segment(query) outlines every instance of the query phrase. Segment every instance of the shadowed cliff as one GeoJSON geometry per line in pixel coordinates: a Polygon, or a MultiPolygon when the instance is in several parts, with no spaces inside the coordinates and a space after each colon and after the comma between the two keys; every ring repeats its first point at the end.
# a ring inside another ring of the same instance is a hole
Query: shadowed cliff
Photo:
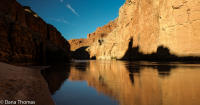
{"type": "Polygon", "coordinates": [[[0,61],[6,62],[9,63],[22,63],[43,64],[48,64],[66,61],[70,61],[70,46],[68,42],[67,41],[54,26],[48,24],[43,20],[34,12],[29,8],[31,7],[24,6],[26,7],[21,6],[16,0],[1,0],[0,3],[0,57],[0,61]]]}
{"type": "Polygon", "coordinates": [[[85,47],[81,47],[77,49],[74,51],[72,51],[72,58],[82,60],[86,60],[90,59],[90,57],[89,53],[86,49],[89,47],[87,46],[83,46],[85,47]]]}

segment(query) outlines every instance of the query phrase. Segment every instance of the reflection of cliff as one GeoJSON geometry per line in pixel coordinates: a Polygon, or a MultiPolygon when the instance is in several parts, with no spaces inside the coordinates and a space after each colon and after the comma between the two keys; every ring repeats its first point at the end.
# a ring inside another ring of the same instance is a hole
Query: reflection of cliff
{"type": "Polygon", "coordinates": [[[49,89],[52,95],[53,94],[58,90],[59,90],[59,89],[65,80],[68,78],[70,70],[69,71],[70,65],[55,65],[57,66],[52,66],[52,67],[45,69],[47,70],[42,70],[41,73],[45,79],[48,84],[49,89]]]}
{"type": "Polygon", "coordinates": [[[75,68],[71,68],[70,77],[69,75],[69,80],[74,81],[84,80],[88,82],[88,85],[93,87],[99,92],[109,96],[119,101],[120,105],[192,105],[196,105],[200,103],[199,97],[200,95],[200,76],[199,78],[200,71],[197,71],[198,68],[183,68],[179,67],[175,68],[171,68],[167,66],[153,66],[144,66],[140,67],[133,65],[128,65],[124,62],[116,61],[91,61],[89,65],[85,71],[81,71],[75,68]],[[164,73],[169,74],[163,77],[163,72],[164,73]],[[163,68],[167,67],[167,70],[163,68]],[[158,70],[156,70],[159,69],[159,73],[158,70]]]}
{"type": "Polygon", "coordinates": [[[200,68],[180,68],[182,67],[174,69],[171,71],[171,75],[167,78],[161,79],[162,93],[162,95],[163,105],[199,105],[200,103],[200,76],[199,78],[200,72],[200,68]]]}

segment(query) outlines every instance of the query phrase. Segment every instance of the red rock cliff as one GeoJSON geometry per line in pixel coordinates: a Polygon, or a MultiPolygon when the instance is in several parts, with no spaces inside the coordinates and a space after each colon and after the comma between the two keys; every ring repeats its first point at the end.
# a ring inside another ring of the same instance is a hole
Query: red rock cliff
{"type": "MultiPolygon", "coordinates": [[[[90,57],[94,57],[98,59],[133,59],[145,59],[156,60],[154,59],[163,60],[189,60],[194,59],[199,60],[200,54],[200,40],[199,36],[200,30],[200,17],[199,12],[200,8],[200,4],[199,0],[142,0],[144,1],[136,0],[126,0],[126,1],[119,11],[119,16],[114,22],[105,26],[101,28],[97,28],[96,32],[88,35],[88,39],[92,40],[93,42],[87,41],[89,47],[87,51],[90,55],[90,57]]],[[[79,44],[75,44],[76,48],[79,48],[79,44]]],[[[74,46],[74,43],[69,43],[73,46],[74,46]]]]}
{"type": "MultiPolygon", "coordinates": [[[[106,25],[102,27],[98,27],[95,32],[92,33],[87,35],[87,39],[75,39],[69,40],[70,46],[71,44],[72,57],[76,59],[90,59],[89,50],[90,46],[94,43],[97,42],[101,42],[103,38],[107,37],[109,33],[113,31],[117,26],[116,21],[117,23],[117,19],[114,19],[116,20],[110,22],[106,25]]],[[[91,59],[93,59],[92,56],[91,59]]]]}
{"type": "MultiPolygon", "coordinates": [[[[102,39],[104,43],[99,43],[97,42],[90,47],[90,56],[96,56],[97,59],[123,59],[126,55],[130,58],[140,55],[147,55],[151,54],[155,55],[159,53],[165,57],[165,55],[171,54],[178,57],[186,57],[191,56],[200,57],[200,39],[199,35],[200,31],[200,1],[198,0],[138,0],[126,0],[125,4],[121,7],[119,11],[119,15],[117,23],[117,27],[111,32],[110,32],[108,36],[102,39]]],[[[160,58],[159,56],[154,58],[160,58]]]]}
{"type": "Polygon", "coordinates": [[[1,0],[0,5],[0,57],[0,61],[8,62],[12,62],[16,63],[20,62],[33,63],[45,63],[47,60],[49,64],[52,61],[60,61],[69,60],[70,50],[70,46],[69,44],[56,28],[51,25],[50,25],[45,22],[35,13],[28,7],[24,7],[22,6],[14,0],[1,0]]]}
{"type": "Polygon", "coordinates": [[[81,47],[88,46],[88,47],[92,45],[93,43],[98,41],[99,40],[100,40],[105,37],[107,37],[109,33],[113,31],[117,26],[116,21],[117,23],[117,19],[116,19],[113,21],[109,22],[109,23],[102,27],[98,27],[95,32],[91,33],[87,35],[87,39],[75,39],[69,40],[69,42],[71,46],[71,50],[74,51],[81,47]]]}

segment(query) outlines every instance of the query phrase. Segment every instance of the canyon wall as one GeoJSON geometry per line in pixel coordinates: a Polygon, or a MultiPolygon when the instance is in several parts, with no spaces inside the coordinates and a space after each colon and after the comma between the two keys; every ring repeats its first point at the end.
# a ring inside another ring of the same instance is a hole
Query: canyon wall
{"type": "Polygon", "coordinates": [[[189,56],[200,57],[200,35],[199,37],[200,29],[200,0],[139,0],[126,0],[125,4],[120,8],[119,12],[119,16],[116,21],[117,27],[112,30],[106,37],[102,38],[101,43],[97,41],[92,44],[89,49],[90,57],[95,57],[98,59],[118,59],[131,58],[140,55],[145,55],[156,54],[160,52],[164,55],[162,57],[170,54],[177,57],[185,57],[189,56]]]}
{"type": "Polygon", "coordinates": [[[95,32],[92,33],[87,35],[87,39],[75,39],[69,40],[70,46],[71,46],[72,56],[75,59],[95,59],[95,57],[90,57],[89,51],[89,47],[94,43],[96,42],[103,43],[103,40],[102,39],[108,36],[108,34],[114,30],[117,26],[116,22],[117,20],[116,18],[115,20],[110,22],[106,25],[102,27],[98,27],[95,32]]]}
{"type": "Polygon", "coordinates": [[[69,40],[69,42],[71,46],[71,50],[74,51],[77,49],[85,46],[85,47],[87,46],[88,47],[95,42],[99,40],[100,42],[102,38],[107,37],[108,34],[114,30],[117,26],[116,21],[117,23],[117,19],[114,19],[116,20],[110,22],[104,26],[100,27],[97,28],[96,31],[87,35],[87,39],[75,39],[69,40]]]}
{"type": "Polygon", "coordinates": [[[70,59],[70,46],[69,44],[56,28],[51,25],[48,24],[44,21],[34,12],[28,7],[24,7],[22,6],[14,0],[1,0],[0,5],[0,57],[0,61],[17,63],[39,63],[39,64],[55,62],[60,61],[65,61],[70,59]]]}

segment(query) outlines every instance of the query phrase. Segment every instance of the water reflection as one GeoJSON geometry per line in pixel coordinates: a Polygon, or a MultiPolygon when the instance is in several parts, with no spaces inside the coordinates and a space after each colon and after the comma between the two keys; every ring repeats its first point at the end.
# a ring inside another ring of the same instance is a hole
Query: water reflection
{"type": "MultiPolygon", "coordinates": [[[[74,62],[70,69],[70,73],[68,79],[68,81],[64,82],[59,91],[54,94],[53,97],[58,105],[70,104],[77,105],[132,105],[200,105],[200,66],[197,64],[189,65],[191,64],[164,64],[144,62],[133,62],[111,61],[86,61],[84,62],[74,62]],[[61,97],[65,97],[64,99],[61,97]]],[[[59,78],[55,81],[59,82],[59,78]]]]}
{"type": "Polygon", "coordinates": [[[175,68],[173,69],[177,68],[175,66],[165,65],[158,65],[157,68],[159,75],[163,77],[171,75],[170,74],[171,69],[175,68]]]}
{"type": "Polygon", "coordinates": [[[88,67],[89,63],[88,61],[77,61],[74,63],[72,63],[72,66],[76,68],[78,70],[82,71],[86,71],[87,67],[88,67]]]}
{"type": "Polygon", "coordinates": [[[59,90],[62,85],[68,77],[69,76],[70,68],[70,64],[62,64],[58,65],[54,65],[49,68],[45,69],[47,70],[42,70],[41,73],[45,79],[48,84],[50,92],[52,93],[50,94],[54,94],[57,90],[59,90]]]}

